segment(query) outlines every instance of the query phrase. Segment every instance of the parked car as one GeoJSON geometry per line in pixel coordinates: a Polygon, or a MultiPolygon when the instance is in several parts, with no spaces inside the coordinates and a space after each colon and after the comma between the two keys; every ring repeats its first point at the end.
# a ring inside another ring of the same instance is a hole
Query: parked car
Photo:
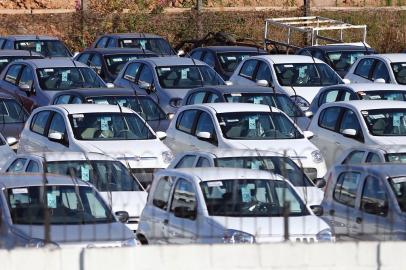
{"type": "Polygon", "coordinates": [[[2,170],[8,161],[8,160],[13,158],[16,155],[12,148],[10,147],[17,143],[17,140],[14,138],[10,137],[6,139],[0,132],[0,171],[2,170]]]}
{"type": "Polygon", "coordinates": [[[297,163],[311,179],[322,178],[326,172],[325,162],[319,150],[308,139],[313,133],[306,131],[302,132],[287,115],[278,109],[264,105],[233,103],[212,103],[186,106],[180,108],[168,128],[165,143],[175,153],[187,150],[192,150],[231,149],[265,150],[276,152],[289,157],[297,163]]]}
{"type": "Polygon", "coordinates": [[[72,57],[72,53],[67,48],[62,41],[55,37],[50,36],[28,35],[11,35],[0,38],[0,49],[5,50],[21,50],[32,51],[40,54],[46,57],[72,57]]]}
{"type": "Polygon", "coordinates": [[[295,53],[299,55],[303,55],[312,56],[321,60],[329,65],[343,78],[354,63],[358,57],[366,55],[376,54],[376,51],[370,47],[366,44],[358,43],[345,43],[341,44],[331,44],[315,46],[311,46],[303,48],[295,53]]]}
{"type": "Polygon", "coordinates": [[[129,214],[126,224],[134,233],[137,229],[140,215],[146,203],[147,193],[138,181],[121,162],[103,154],[93,153],[67,152],[46,152],[44,153],[22,154],[17,155],[9,160],[2,170],[5,173],[49,173],[72,176],[83,181],[90,183],[95,186],[104,200],[105,200],[114,213],[123,210],[129,214]]]}
{"type": "Polygon", "coordinates": [[[376,145],[374,146],[360,146],[351,148],[343,152],[343,154],[337,160],[336,164],[349,164],[351,165],[369,163],[406,163],[406,145],[376,145]]]}
{"type": "Polygon", "coordinates": [[[161,57],[157,58],[153,58],[136,60],[128,62],[119,74],[113,84],[118,87],[131,88],[135,89],[139,94],[149,94],[162,108],[167,113],[174,113],[180,106],[183,98],[190,89],[207,85],[224,85],[225,83],[217,73],[205,63],[197,60],[193,60],[189,58],[171,57],[161,57]]]}
{"type": "Polygon", "coordinates": [[[89,183],[79,179],[73,180],[71,177],[39,174],[17,174],[15,175],[1,175],[0,182],[2,189],[0,194],[1,208],[0,222],[2,230],[0,230],[0,246],[5,248],[24,247],[42,247],[46,245],[65,247],[123,247],[135,246],[137,242],[132,232],[123,224],[128,218],[128,213],[124,211],[116,212],[115,217],[96,189],[89,183]],[[49,235],[51,242],[46,243],[45,229],[46,217],[49,217],[49,235]]]}
{"type": "Polygon", "coordinates": [[[52,98],[57,92],[71,89],[84,88],[99,88],[107,86],[99,76],[90,68],[82,63],[66,59],[33,59],[29,60],[16,61],[7,66],[0,75],[0,90],[11,95],[21,102],[29,113],[37,107],[49,105],[52,98]]]}
{"type": "Polygon", "coordinates": [[[393,84],[371,83],[352,83],[348,84],[329,86],[322,88],[313,100],[310,106],[310,110],[314,115],[321,105],[325,103],[332,102],[354,100],[395,100],[406,101],[406,86],[399,85],[393,84]]]}
{"type": "Polygon", "coordinates": [[[384,83],[400,84],[402,85],[406,84],[406,56],[403,52],[398,54],[379,54],[363,56],[358,58],[358,59],[350,69],[345,77],[353,83],[383,82],[384,83]]]}
{"type": "Polygon", "coordinates": [[[61,91],[54,96],[50,104],[81,104],[85,103],[96,104],[103,104],[118,105],[129,108],[133,110],[146,120],[148,124],[152,127],[154,131],[165,131],[168,127],[173,114],[166,114],[154,100],[149,95],[140,95],[131,89],[117,88],[113,89],[109,88],[101,88],[99,89],[82,89],[61,91]]]}
{"type": "Polygon", "coordinates": [[[114,81],[121,70],[125,65],[129,61],[142,58],[157,57],[158,55],[153,53],[150,51],[137,48],[122,48],[124,49],[116,48],[88,48],[82,52],[77,55],[74,59],[87,65],[94,69],[101,78],[106,82],[114,82],[114,81]]]}
{"type": "MultiPolygon", "coordinates": [[[[335,239],[329,226],[312,212],[303,202],[291,184],[280,176],[265,171],[229,168],[195,168],[190,169],[164,170],[156,174],[147,204],[142,213],[137,238],[144,244],[205,244],[224,243],[233,244],[275,242],[282,242],[284,238],[284,224],[283,211],[288,201],[290,206],[288,220],[289,240],[293,242],[331,242],[335,239]]],[[[322,209],[318,206],[313,209],[317,214],[321,214],[322,209]]]]}
{"type": "Polygon", "coordinates": [[[5,93],[0,93],[0,132],[6,137],[10,138],[14,138],[14,140],[18,141],[20,137],[20,134],[23,128],[25,123],[29,116],[28,112],[27,112],[19,101],[14,99],[13,97],[5,93]]]}
{"type": "Polygon", "coordinates": [[[41,107],[35,110],[27,121],[26,125],[21,135],[18,153],[49,152],[64,152],[68,151],[89,153],[93,152],[105,154],[119,160],[131,170],[143,185],[152,181],[152,175],[156,169],[166,168],[172,160],[172,152],[160,141],[167,135],[163,132],[155,133],[141,117],[130,109],[113,105],[77,104],[66,104],[41,107]]]}
{"type": "Polygon", "coordinates": [[[314,135],[311,140],[321,151],[326,161],[327,166],[331,166],[344,150],[354,147],[364,146],[387,145],[401,145],[406,144],[406,112],[405,103],[400,101],[378,100],[356,100],[352,101],[327,103],[321,106],[319,110],[313,118],[311,123],[309,129],[314,135]]]}
{"type": "Polygon", "coordinates": [[[406,222],[404,217],[406,209],[405,201],[406,169],[404,165],[400,164],[384,164],[372,165],[368,164],[367,166],[353,165],[343,165],[335,166],[330,177],[328,182],[325,196],[322,204],[324,211],[323,217],[333,228],[337,237],[341,239],[364,240],[377,241],[400,240],[404,241],[406,238],[406,222]]]}
{"type": "Polygon", "coordinates": [[[261,55],[268,54],[265,50],[253,47],[243,46],[207,46],[193,49],[189,54],[192,58],[203,61],[211,67],[226,81],[228,80],[233,73],[235,69],[242,60],[248,57],[255,55],[261,55]]]}
{"type": "Polygon", "coordinates": [[[236,85],[244,85],[249,86],[257,84],[261,86],[269,86],[280,91],[285,91],[303,110],[307,110],[314,97],[323,86],[342,84],[343,82],[339,75],[329,66],[320,60],[309,56],[295,55],[263,55],[259,56],[254,56],[244,59],[238,66],[229,80],[236,85]]]}
{"type": "Polygon", "coordinates": [[[237,168],[260,170],[265,170],[275,174],[278,174],[289,180],[291,184],[295,187],[302,200],[309,206],[316,205],[320,205],[324,195],[323,191],[319,188],[323,188],[326,182],[324,179],[317,179],[316,185],[310,180],[299,166],[291,159],[278,153],[268,151],[252,150],[234,150],[214,149],[210,151],[201,150],[199,151],[186,151],[178,154],[167,168],[176,168],[214,167],[237,168]]]}
{"type": "Polygon", "coordinates": [[[40,54],[34,52],[21,50],[0,50],[0,74],[4,68],[10,63],[17,60],[34,59],[43,59],[44,57],[40,54]]]}
{"type": "Polygon", "coordinates": [[[161,56],[168,56],[177,55],[167,40],[160,36],[152,34],[142,33],[112,33],[110,34],[106,34],[98,37],[94,43],[92,44],[92,48],[139,48],[151,51],[161,56]]]}
{"type": "Polygon", "coordinates": [[[310,120],[311,112],[303,112],[290,98],[285,91],[277,91],[279,90],[271,91],[267,88],[256,86],[212,86],[206,87],[196,88],[189,91],[183,100],[183,105],[188,105],[206,103],[217,103],[221,102],[240,103],[247,103],[262,104],[277,108],[285,113],[303,130],[307,130],[310,120]]]}

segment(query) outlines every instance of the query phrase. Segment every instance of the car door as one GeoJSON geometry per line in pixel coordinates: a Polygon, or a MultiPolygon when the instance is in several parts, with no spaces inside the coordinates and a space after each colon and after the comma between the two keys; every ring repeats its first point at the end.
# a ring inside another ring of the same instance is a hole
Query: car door
{"type": "Polygon", "coordinates": [[[183,178],[179,178],[176,182],[175,187],[173,190],[173,194],[169,213],[169,217],[167,229],[167,235],[168,243],[173,244],[191,244],[196,242],[199,230],[199,218],[197,214],[198,201],[197,200],[196,189],[192,182],[183,178]]]}
{"type": "Polygon", "coordinates": [[[35,89],[34,78],[34,72],[30,66],[26,65],[27,66],[23,66],[21,74],[18,80],[18,90],[17,92],[19,96],[20,100],[22,100],[24,104],[28,104],[26,105],[31,107],[29,111],[40,106],[49,105],[49,98],[44,99],[42,94],[39,89],[35,89]],[[28,91],[23,90],[24,87],[28,87],[28,91]]]}
{"type": "Polygon", "coordinates": [[[355,150],[351,152],[350,152],[347,157],[346,157],[342,163],[342,164],[346,164],[351,165],[359,164],[363,163],[365,159],[366,151],[359,150],[355,150]]]}
{"type": "Polygon", "coordinates": [[[197,120],[195,129],[193,132],[193,136],[191,136],[191,143],[193,150],[207,150],[211,148],[218,148],[218,141],[216,131],[214,125],[213,120],[210,114],[204,111],[200,111],[197,116],[197,120]],[[210,138],[204,138],[198,135],[204,132],[210,134],[210,138]]]}
{"type": "Polygon", "coordinates": [[[178,153],[184,151],[185,151],[197,148],[192,143],[193,130],[198,112],[197,110],[185,110],[180,113],[177,118],[172,121],[176,121],[176,123],[173,127],[173,130],[168,130],[168,136],[165,140],[165,142],[171,149],[174,153],[178,153]]]}
{"type": "Polygon", "coordinates": [[[374,58],[364,58],[359,61],[352,74],[349,73],[344,77],[348,79],[353,83],[367,83],[371,82],[372,72],[374,66],[375,60],[374,58]]]}
{"type": "Polygon", "coordinates": [[[89,61],[89,65],[105,82],[106,80],[106,78],[105,73],[103,69],[103,60],[100,54],[98,53],[94,53],[92,57],[91,57],[89,61]]]}
{"type": "MultiPolygon", "coordinates": [[[[23,68],[23,65],[19,64],[14,64],[9,66],[5,75],[2,79],[1,82],[1,90],[13,96],[17,99],[20,99],[20,91],[21,91],[18,87],[18,80],[20,76],[21,72],[23,68]]],[[[22,102],[20,103],[23,103],[26,108],[31,106],[25,104],[22,102]]]]}
{"type": "Polygon", "coordinates": [[[45,110],[36,113],[32,118],[30,124],[26,125],[26,129],[23,130],[22,135],[20,141],[19,152],[21,147],[22,152],[44,152],[48,151],[48,144],[49,140],[46,136],[48,127],[49,116],[51,115],[51,111],[45,110]]]}
{"type": "Polygon", "coordinates": [[[59,151],[61,152],[69,150],[69,139],[67,134],[66,125],[64,118],[61,114],[57,112],[53,112],[50,117],[50,121],[48,130],[46,134],[49,141],[47,145],[48,149],[51,151],[59,151]],[[62,140],[58,141],[55,140],[51,138],[53,133],[57,133],[62,135],[62,140]]]}
{"type": "MultiPolygon", "coordinates": [[[[154,86],[154,78],[152,69],[147,65],[143,63],[142,68],[137,79],[138,83],[137,88],[138,86],[139,91],[143,92],[145,94],[150,94],[150,92],[143,89],[139,86],[141,82],[142,83],[147,83],[152,86],[153,84],[154,86]]],[[[158,100],[157,95],[151,95],[151,96],[155,101],[159,103],[159,98],[158,100]]]]}
{"type": "Polygon", "coordinates": [[[259,65],[256,71],[255,72],[254,78],[255,82],[259,81],[260,80],[266,80],[269,86],[273,85],[273,81],[271,73],[271,71],[268,64],[266,62],[262,61],[258,61],[259,63],[259,65]]]}
{"type": "Polygon", "coordinates": [[[237,75],[234,74],[230,79],[234,84],[239,85],[256,85],[256,81],[253,81],[255,71],[256,71],[258,60],[252,59],[250,59],[243,62],[240,69],[237,74],[237,75]]]}
{"type": "Polygon", "coordinates": [[[137,88],[136,81],[137,78],[142,64],[137,62],[135,63],[129,63],[126,67],[124,71],[125,72],[120,73],[122,77],[117,77],[117,78],[114,83],[116,86],[121,87],[137,88]]]}
{"type": "MultiPolygon", "coordinates": [[[[383,61],[377,60],[375,60],[374,68],[373,68],[371,80],[374,81],[378,79],[384,79],[386,83],[391,83],[391,81],[388,69],[386,65],[383,61]]],[[[394,83],[396,83],[395,81],[394,83]]]]}

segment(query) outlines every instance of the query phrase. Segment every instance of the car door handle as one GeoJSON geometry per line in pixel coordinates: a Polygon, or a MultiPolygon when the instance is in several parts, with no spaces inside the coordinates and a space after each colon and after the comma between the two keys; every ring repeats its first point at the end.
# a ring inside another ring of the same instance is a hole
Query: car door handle
{"type": "Polygon", "coordinates": [[[356,223],[359,224],[361,224],[363,220],[361,217],[357,217],[356,219],[356,223]]]}
{"type": "Polygon", "coordinates": [[[168,219],[164,219],[163,222],[164,225],[168,225],[169,224],[169,220],[168,219]]]}
{"type": "Polygon", "coordinates": [[[330,215],[334,216],[335,212],[335,210],[331,209],[329,212],[330,215]]]}

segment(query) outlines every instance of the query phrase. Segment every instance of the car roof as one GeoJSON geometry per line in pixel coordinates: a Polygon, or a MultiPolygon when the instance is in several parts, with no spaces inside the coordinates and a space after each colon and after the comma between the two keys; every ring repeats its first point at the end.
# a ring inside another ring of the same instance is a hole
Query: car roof
{"type": "MultiPolygon", "coordinates": [[[[167,57],[154,57],[142,59],[142,61],[145,61],[150,63],[156,66],[167,66],[180,65],[178,66],[187,65],[202,65],[207,66],[207,64],[199,60],[189,58],[185,57],[169,56],[165,56],[167,57]]],[[[138,60],[133,60],[136,61],[140,61],[138,60]]]]}
{"type": "MultiPolygon", "coordinates": [[[[26,173],[22,174],[4,174],[0,175],[0,186],[7,188],[27,187],[32,186],[39,186],[44,185],[44,174],[40,173],[29,174],[26,173]]],[[[68,185],[91,186],[90,184],[81,180],[76,178],[74,180],[72,177],[53,174],[45,174],[48,185],[68,185]]]]}
{"type": "MultiPolygon", "coordinates": [[[[269,171],[257,170],[246,169],[234,168],[226,168],[208,167],[203,168],[190,168],[170,169],[166,170],[169,172],[182,173],[186,175],[191,175],[197,177],[201,181],[221,180],[236,179],[258,179],[281,180],[285,180],[282,176],[268,172],[269,171]]],[[[162,171],[163,173],[166,171],[162,171]]]]}
{"type": "Polygon", "coordinates": [[[48,58],[44,59],[29,59],[13,62],[16,63],[25,63],[30,64],[36,68],[50,68],[69,67],[84,67],[89,68],[88,66],[80,62],[72,60],[73,59],[67,58],[48,58]]]}
{"type": "Polygon", "coordinates": [[[113,33],[105,34],[101,36],[100,37],[104,36],[120,38],[163,38],[163,37],[158,35],[147,33],[141,33],[136,32],[132,33],[113,33]]]}
{"type": "Polygon", "coordinates": [[[310,57],[311,56],[299,55],[284,55],[278,54],[276,55],[263,55],[251,56],[250,59],[252,58],[261,59],[265,59],[272,62],[276,64],[301,63],[315,63],[313,62],[320,63],[325,63],[319,59],[310,57]]]}
{"type": "MultiPolygon", "coordinates": [[[[184,106],[184,109],[189,109],[198,108],[203,109],[208,108],[215,111],[217,113],[238,112],[243,112],[247,111],[252,112],[270,112],[271,110],[269,106],[265,105],[246,103],[203,103],[205,104],[200,104],[190,105],[184,106]]],[[[276,111],[280,112],[281,111],[277,109],[272,107],[272,111],[276,111]]]]}
{"type": "Polygon", "coordinates": [[[222,94],[235,93],[273,93],[274,90],[278,94],[286,94],[286,92],[277,88],[273,90],[272,88],[257,86],[252,86],[234,85],[228,86],[230,85],[220,85],[216,86],[207,86],[203,87],[195,88],[190,91],[190,93],[205,90],[215,90],[221,92],[222,94]]]}
{"type": "Polygon", "coordinates": [[[350,107],[357,111],[368,110],[378,109],[395,108],[404,108],[406,107],[406,103],[403,101],[381,100],[352,100],[350,101],[344,101],[328,103],[323,104],[322,107],[332,106],[336,105],[336,106],[341,104],[347,106],[345,107],[350,107]]]}
{"type": "Polygon", "coordinates": [[[406,168],[405,164],[389,163],[384,163],[374,164],[368,163],[370,164],[350,165],[338,165],[335,169],[354,170],[363,171],[367,171],[375,175],[379,175],[389,177],[406,177],[406,168]]]}
{"type": "MultiPolygon", "coordinates": [[[[357,83],[343,84],[339,85],[339,87],[343,87],[350,88],[357,92],[363,91],[363,92],[379,90],[402,90],[406,91],[406,86],[404,85],[381,83],[371,82],[373,83],[357,83]]],[[[333,88],[338,86],[336,85],[334,86],[329,86],[325,88],[333,88]]]]}
{"type": "Polygon", "coordinates": [[[352,147],[347,150],[347,153],[349,153],[353,151],[360,150],[368,151],[375,150],[381,150],[387,153],[406,153],[406,145],[393,144],[385,145],[377,144],[375,145],[361,145],[356,147],[352,147]]]}
{"type": "Polygon", "coordinates": [[[116,113],[120,113],[121,111],[124,113],[134,113],[132,110],[126,107],[120,107],[115,105],[87,104],[59,104],[57,105],[52,105],[48,106],[40,107],[41,109],[54,108],[67,112],[70,114],[91,113],[103,113],[107,112],[116,113]]]}
{"type": "Polygon", "coordinates": [[[377,57],[388,60],[390,62],[406,62],[406,54],[404,53],[394,53],[392,54],[378,54],[363,56],[359,57],[360,59],[363,58],[373,57],[377,57]]]}
{"type": "Polygon", "coordinates": [[[44,56],[38,53],[26,50],[0,50],[0,56],[31,56],[42,57],[44,56]]]}
{"type": "Polygon", "coordinates": [[[8,39],[18,40],[59,40],[57,37],[44,35],[9,35],[5,37],[8,39]]]}
{"type": "Polygon", "coordinates": [[[13,158],[15,159],[24,157],[27,158],[38,158],[48,161],[46,162],[62,161],[84,160],[82,161],[90,160],[88,161],[97,160],[102,160],[115,161],[116,159],[101,153],[95,153],[74,152],[67,151],[63,152],[40,152],[25,154],[18,154],[13,158]]]}
{"type": "Polygon", "coordinates": [[[364,48],[366,47],[360,44],[359,45],[351,43],[344,44],[346,43],[342,44],[335,44],[321,45],[311,46],[303,48],[304,50],[307,49],[317,48],[326,51],[365,51],[374,52],[374,49],[370,48],[367,44],[367,50],[364,48]]]}
{"type": "Polygon", "coordinates": [[[102,54],[114,55],[117,54],[150,54],[157,55],[153,52],[148,50],[143,50],[139,48],[87,48],[81,53],[88,52],[98,52],[102,54]]]}
{"type": "Polygon", "coordinates": [[[204,46],[206,47],[195,48],[198,49],[206,49],[211,50],[217,52],[251,52],[268,53],[264,50],[259,48],[247,46],[204,46]]]}
{"type": "Polygon", "coordinates": [[[104,96],[135,96],[133,95],[142,96],[147,96],[145,95],[135,94],[135,90],[127,88],[93,88],[89,89],[81,89],[67,90],[61,91],[54,96],[58,96],[72,94],[76,94],[87,97],[104,96]]]}
{"type": "Polygon", "coordinates": [[[204,150],[186,151],[179,154],[183,156],[188,155],[193,155],[191,154],[197,155],[201,154],[212,155],[218,158],[233,157],[249,157],[253,156],[258,157],[262,156],[264,157],[273,156],[277,156],[282,157],[285,155],[275,152],[262,150],[246,149],[226,149],[216,148],[212,148],[209,150],[204,150]]]}

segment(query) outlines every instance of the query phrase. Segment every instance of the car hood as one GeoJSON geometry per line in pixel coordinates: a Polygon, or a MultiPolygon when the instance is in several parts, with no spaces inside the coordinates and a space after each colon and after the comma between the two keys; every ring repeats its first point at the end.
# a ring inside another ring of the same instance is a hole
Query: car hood
{"type": "Polygon", "coordinates": [[[148,194],[144,191],[115,191],[111,192],[99,192],[103,198],[107,203],[107,204],[112,206],[113,213],[120,211],[127,211],[130,217],[139,217],[146,203],[148,194]]]}
{"type": "Polygon", "coordinates": [[[406,136],[372,136],[370,137],[372,141],[371,144],[386,145],[405,145],[406,143],[406,136]]]}

